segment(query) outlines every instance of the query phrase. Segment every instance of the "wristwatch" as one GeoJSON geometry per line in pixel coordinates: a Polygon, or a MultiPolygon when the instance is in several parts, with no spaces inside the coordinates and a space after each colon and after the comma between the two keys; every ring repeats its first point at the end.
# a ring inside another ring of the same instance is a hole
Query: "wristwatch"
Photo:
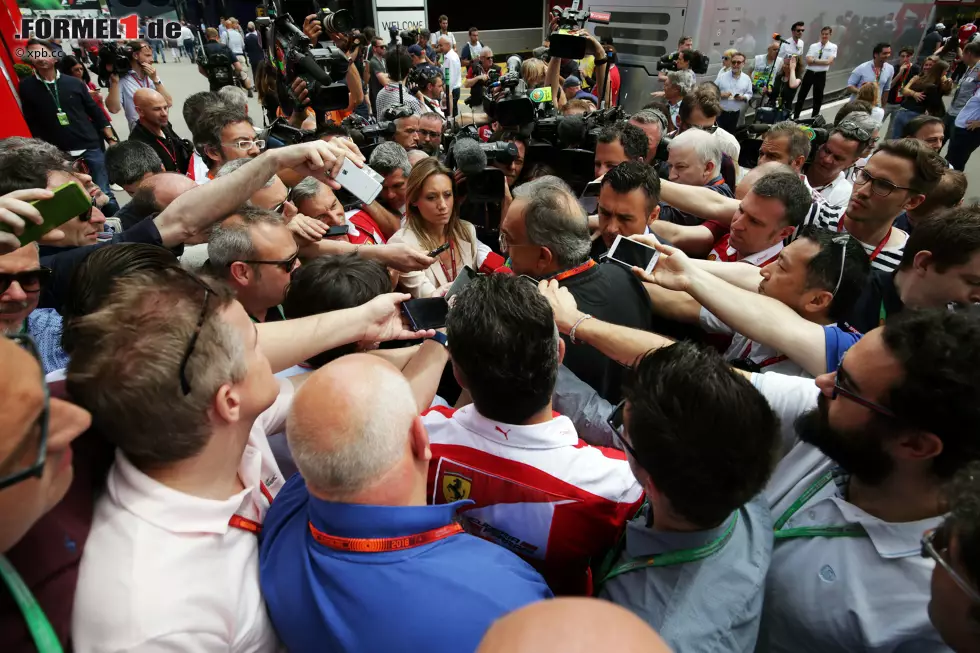
{"type": "Polygon", "coordinates": [[[446,334],[438,331],[436,331],[434,335],[426,339],[434,340],[446,347],[448,347],[448,338],[446,334]]]}

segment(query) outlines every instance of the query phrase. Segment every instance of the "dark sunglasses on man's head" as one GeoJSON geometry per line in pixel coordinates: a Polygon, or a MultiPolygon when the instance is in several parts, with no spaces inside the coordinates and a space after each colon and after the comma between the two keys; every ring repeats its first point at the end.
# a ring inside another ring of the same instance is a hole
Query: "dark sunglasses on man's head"
{"type": "Polygon", "coordinates": [[[37,269],[14,273],[0,273],[0,293],[6,292],[9,289],[13,282],[17,282],[25,293],[34,293],[38,292],[43,288],[50,277],[52,272],[50,268],[42,267],[37,269]]]}
{"type": "Polygon", "coordinates": [[[273,210],[275,213],[282,214],[285,208],[286,203],[291,201],[294,193],[295,187],[288,191],[287,195],[284,200],[274,207],[273,210]]]}

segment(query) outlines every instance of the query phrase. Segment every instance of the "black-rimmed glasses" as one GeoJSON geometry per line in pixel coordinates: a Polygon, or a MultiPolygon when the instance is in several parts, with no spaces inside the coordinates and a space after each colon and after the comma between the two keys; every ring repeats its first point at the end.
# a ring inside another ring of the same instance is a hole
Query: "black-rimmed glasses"
{"type": "Polygon", "coordinates": [[[843,367],[843,357],[836,371],[834,386],[830,399],[837,399],[838,395],[841,395],[856,403],[882,415],[886,417],[892,418],[896,417],[895,413],[890,409],[880,404],[865,398],[855,392],[848,389],[841,384],[846,383],[850,384],[849,377],[843,367]]]}
{"type": "MultiPolygon", "coordinates": [[[[43,476],[46,459],[49,430],[50,404],[50,396],[44,377],[42,360],[33,339],[28,334],[15,334],[7,337],[33,356],[41,369],[41,376],[40,380],[44,395],[44,402],[42,410],[37,419],[40,432],[37,447],[37,456],[34,463],[25,469],[15,471],[5,476],[0,478],[0,491],[30,478],[39,478],[43,476]]],[[[12,455],[22,455],[21,447],[17,447],[12,455]]],[[[27,437],[33,438],[33,430],[27,437]]]]}
{"type": "Polygon", "coordinates": [[[638,458],[635,450],[623,435],[625,399],[622,399],[616,406],[610,415],[607,419],[607,423],[616,435],[617,438],[624,448],[634,459],[638,458]]]}
{"type": "MultiPolygon", "coordinates": [[[[278,260],[243,260],[238,262],[254,265],[272,265],[280,267],[284,272],[289,273],[292,271],[299,257],[299,253],[298,251],[288,259],[278,260]]],[[[228,264],[229,266],[235,262],[233,261],[228,264]]]]}
{"type": "Polygon", "coordinates": [[[862,186],[870,182],[872,191],[876,195],[880,197],[886,197],[896,190],[903,190],[911,192],[918,192],[910,187],[899,186],[889,181],[875,177],[868,173],[865,168],[860,168],[856,170],[853,183],[857,186],[862,186]]]}
{"type": "Polygon", "coordinates": [[[939,527],[926,532],[921,541],[921,557],[926,558],[931,558],[945,570],[953,580],[967,595],[973,602],[980,602],[980,594],[959,573],[955,571],[946,559],[949,551],[949,540],[948,527],[945,523],[939,527]]]}

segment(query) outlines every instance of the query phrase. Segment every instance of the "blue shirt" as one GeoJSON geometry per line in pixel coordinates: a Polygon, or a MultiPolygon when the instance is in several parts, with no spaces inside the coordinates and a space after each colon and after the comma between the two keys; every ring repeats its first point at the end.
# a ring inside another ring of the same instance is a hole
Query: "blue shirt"
{"type": "Polygon", "coordinates": [[[861,338],[863,334],[845,330],[836,325],[824,326],[825,335],[827,372],[835,372],[838,368],[841,360],[845,352],[855,344],[861,338]]]}
{"type": "Polygon", "coordinates": [[[957,115],[955,121],[955,127],[966,129],[969,122],[977,120],[980,120],[980,95],[974,94],[967,102],[957,115]]]}
{"type": "MultiPolygon", "coordinates": [[[[884,99],[887,95],[894,72],[893,66],[886,62],[876,75],[873,59],[864,63],[856,67],[851,73],[848,79],[847,85],[855,87],[859,89],[865,83],[878,81],[880,97],[884,99]]],[[[853,100],[855,96],[853,95],[849,98],[853,100]]]]}
{"type": "Polygon", "coordinates": [[[643,513],[627,525],[625,551],[617,562],[623,562],[628,558],[643,558],[703,546],[722,537],[732,521],[737,518],[731,537],[719,551],[702,560],[672,565],[634,570],[612,578],[600,588],[599,596],[633,611],[657,631],[675,651],[751,653],[755,648],[760,627],[766,579],[773,547],[773,525],[766,496],[760,495],[734,513],[717,528],[698,532],[665,532],[646,527],[648,505],[643,513]]]}
{"type": "Polygon", "coordinates": [[[309,495],[303,478],[297,473],[284,485],[266,516],[260,540],[260,583],[272,621],[285,647],[292,653],[319,652],[417,651],[455,653],[473,652],[494,620],[514,610],[553,595],[540,575],[518,556],[497,545],[465,533],[401,551],[377,553],[342,552],[319,544],[312,537],[308,524],[329,535],[357,538],[403,537],[451,524],[464,501],[435,506],[399,507],[344,504],[322,501],[309,495]]]}
{"type": "Polygon", "coordinates": [[[54,309],[39,308],[31,312],[27,319],[27,332],[34,341],[40,355],[45,375],[56,370],[66,368],[69,360],[68,356],[61,347],[62,323],[62,316],[54,309]]]}

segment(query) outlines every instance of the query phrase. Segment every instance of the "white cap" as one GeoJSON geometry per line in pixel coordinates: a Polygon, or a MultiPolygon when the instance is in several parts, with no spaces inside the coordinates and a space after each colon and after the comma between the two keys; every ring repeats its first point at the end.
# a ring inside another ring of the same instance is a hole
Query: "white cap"
{"type": "Polygon", "coordinates": [[[943,23],[939,22],[940,23],[936,23],[935,27],[938,31],[939,30],[945,29],[945,25],[943,23]]]}

